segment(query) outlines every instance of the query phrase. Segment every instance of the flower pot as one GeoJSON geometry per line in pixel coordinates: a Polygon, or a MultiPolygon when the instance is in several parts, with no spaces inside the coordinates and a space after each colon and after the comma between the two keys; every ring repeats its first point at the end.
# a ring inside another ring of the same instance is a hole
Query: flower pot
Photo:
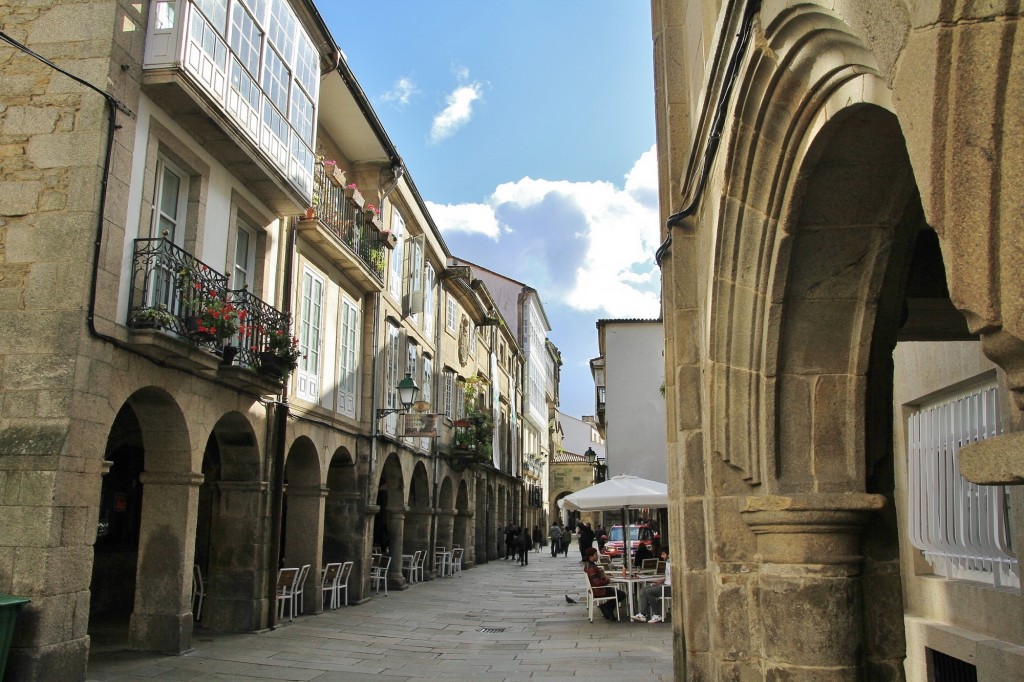
{"type": "Polygon", "coordinates": [[[325,168],[328,179],[337,187],[343,187],[346,183],[346,176],[344,172],[336,166],[325,168]]]}
{"type": "Polygon", "coordinates": [[[221,352],[222,359],[221,362],[222,365],[231,365],[233,362],[238,352],[238,347],[231,345],[224,345],[221,352]]]}
{"type": "Polygon", "coordinates": [[[270,351],[263,351],[259,353],[259,362],[258,371],[262,374],[278,378],[283,378],[285,371],[284,362],[274,353],[270,351]]]}
{"type": "Polygon", "coordinates": [[[350,188],[346,187],[344,192],[347,199],[356,204],[359,209],[362,209],[365,204],[365,201],[362,195],[357,188],[350,188]]]}
{"type": "Polygon", "coordinates": [[[304,220],[314,220],[316,217],[316,213],[314,207],[308,207],[305,212],[304,220]]]}
{"type": "Polygon", "coordinates": [[[185,318],[186,327],[191,338],[195,341],[202,343],[209,343],[216,339],[213,333],[199,330],[200,324],[200,318],[197,316],[189,316],[185,318]]]}

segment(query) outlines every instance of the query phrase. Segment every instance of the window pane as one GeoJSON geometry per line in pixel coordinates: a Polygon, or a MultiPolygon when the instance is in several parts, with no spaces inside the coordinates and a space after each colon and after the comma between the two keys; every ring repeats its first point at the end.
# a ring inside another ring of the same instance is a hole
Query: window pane
{"type": "Polygon", "coordinates": [[[240,7],[233,13],[232,23],[233,27],[230,39],[230,44],[238,59],[245,67],[249,74],[255,77],[259,74],[259,64],[262,33],[253,19],[244,8],[240,7]]]}
{"type": "Polygon", "coordinates": [[[226,0],[195,0],[195,4],[203,13],[220,34],[224,36],[226,28],[227,6],[226,0]]]}
{"type": "Polygon", "coordinates": [[[294,51],[294,35],[298,30],[296,18],[285,0],[271,0],[269,24],[268,28],[271,41],[284,57],[286,61],[291,61],[294,51]]]}
{"type": "Polygon", "coordinates": [[[281,112],[287,112],[289,75],[285,64],[277,53],[272,49],[266,49],[264,56],[264,70],[262,80],[262,86],[264,91],[270,99],[281,112]]]}

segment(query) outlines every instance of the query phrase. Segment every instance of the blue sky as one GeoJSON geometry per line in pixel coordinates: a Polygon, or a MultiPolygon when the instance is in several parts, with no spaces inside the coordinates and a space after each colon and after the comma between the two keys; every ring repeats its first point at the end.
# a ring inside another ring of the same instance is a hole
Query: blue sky
{"type": "Polygon", "coordinates": [[[594,414],[594,392],[588,362],[598,354],[596,322],[599,318],[658,317],[660,274],[652,261],[658,238],[657,189],[649,3],[636,0],[522,0],[512,3],[453,0],[397,0],[387,3],[320,3],[320,10],[425,200],[452,253],[528,284],[539,291],[553,329],[549,336],[562,352],[561,411],[573,415],[594,414]]]}

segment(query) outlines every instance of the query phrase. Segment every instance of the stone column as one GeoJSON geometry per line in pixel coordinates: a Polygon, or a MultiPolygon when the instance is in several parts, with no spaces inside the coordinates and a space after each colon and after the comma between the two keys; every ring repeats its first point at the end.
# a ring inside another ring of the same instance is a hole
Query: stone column
{"type": "Polygon", "coordinates": [[[466,549],[466,543],[460,538],[454,537],[454,518],[456,514],[456,509],[438,509],[437,544],[450,548],[456,543],[466,549]]]}
{"type": "Polygon", "coordinates": [[[190,648],[193,628],[191,606],[192,572],[199,487],[204,479],[203,474],[189,473],[144,472],[139,476],[143,487],[143,498],[134,607],[130,622],[130,647],[137,650],[167,653],[180,653],[190,648]]]}
{"type": "Polygon", "coordinates": [[[755,496],[740,501],[740,513],[755,535],[760,568],[758,579],[758,620],[760,624],[762,669],[765,679],[810,680],[824,682],[860,680],[859,653],[863,648],[862,601],[859,580],[862,559],[860,548],[862,530],[870,515],[884,507],[885,497],[878,495],[850,493],[755,496]]]}
{"type": "Polygon", "coordinates": [[[473,521],[476,513],[472,511],[457,511],[453,523],[453,542],[459,542],[465,548],[463,566],[468,569],[476,564],[476,550],[471,533],[469,531],[473,526],[473,521]]]}
{"type": "Polygon", "coordinates": [[[205,627],[221,631],[251,631],[265,628],[268,609],[266,590],[267,575],[265,525],[254,521],[265,517],[264,506],[268,486],[266,482],[253,481],[245,482],[221,481],[216,484],[219,494],[217,506],[214,512],[214,531],[210,551],[210,568],[206,577],[206,594],[202,610],[202,622],[205,627]]]}
{"type": "Polygon", "coordinates": [[[322,611],[322,600],[319,576],[321,567],[321,552],[323,533],[323,518],[324,503],[329,491],[325,486],[298,486],[290,483],[286,489],[287,501],[284,563],[285,567],[300,567],[308,563],[310,567],[303,589],[302,613],[311,614],[322,611]]]}
{"type": "Polygon", "coordinates": [[[401,571],[402,559],[404,548],[404,527],[407,508],[403,506],[388,509],[390,542],[389,549],[391,560],[388,571],[388,577],[389,589],[404,589],[408,587],[407,583],[401,571]]]}

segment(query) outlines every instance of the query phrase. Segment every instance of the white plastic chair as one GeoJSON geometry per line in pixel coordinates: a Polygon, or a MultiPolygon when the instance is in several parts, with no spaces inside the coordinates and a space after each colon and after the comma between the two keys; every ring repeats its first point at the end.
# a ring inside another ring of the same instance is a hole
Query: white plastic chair
{"type": "Polygon", "coordinates": [[[414,570],[414,573],[418,582],[422,582],[425,580],[424,575],[424,567],[428,552],[422,551],[419,558],[414,570]]]}
{"type": "Polygon", "coordinates": [[[301,567],[295,589],[295,594],[297,613],[301,615],[304,611],[304,587],[310,568],[310,564],[306,564],[301,567]]]}
{"type": "Polygon", "coordinates": [[[448,574],[452,576],[458,575],[461,578],[462,566],[462,559],[464,550],[461,548],[454,548],[452,551],[449,566],[449,570],[448,574]]]}
{"type": "Polygon", "coordinates": [[[589,576],[584,575],[584,578],[587,590],[587,603],[589,620],[593,624],[595,606],[610,601],[615,602],[616,620],[620,620],[619,606],[616,588],[610,586],[594,588],[590,583],[589,576]],[[611,593],[607,596],[595,596],[594,589],[603,589],[611,593]]]}
{"type": "Polygon", "coordinates": [[[371,583],[373,584],[375,591],[379,594],[382,585],[384,589],[385,595],[387,597],[387,574],[391,561],[391,556],[377,555],[375,560],[371,566],[371,583]]]}
{"type": "Polygon", "coordinates": [[[286,606],[289,620],[293,620],[295,609],[296,585],[300,571],[300,568],[281,568],[279,572],[277,583],[277,595],[278,621],[284,618],[286,606]]]}
{"type": "Polygon", "coordinates": [[[343,562],[336,581],[337,588],[336,592],[337,596],[337,605],[342,606],[347,606],[348,594],[348,584],[354,565],[354,561],[343,562]],[[344,598],[342,598],[342,592],[344,592],[344,598]]]}
{"type": "Polygon", "coordinates": [[[672,598],[670,594],[666,594],[666,585],[662,582],[661,589],[661,612],[663,620],[668,620],[668,617],[671,610],[672,598]]]}
{"type": "Polygon", "coordinates": [[[422,550],[417,550],[411,555],[403,555],[402,570],[401,568],[403,574],[408,572],[408,579],[410,583],[416,582],[416,567],[422,554],[422,550]]]}
{"type": "Polygon", "coordinates": [[[205,587],[201,570],[198,564],[194,564],[193,571],[192,599],[193,607],[194,620],[198,622],[201,618],[202,605],[205,595],[205,587]]]}
{"type": "Polygon", "coordinates": [[[336,563],[327,563],[321,573],[321,581],[322,597],[325,599],[329,597],[329,603],[323,607],[326,609],[332,609],[337,608],[338,594],[338,579],[342,564],[338,562],[336,563]]]}

